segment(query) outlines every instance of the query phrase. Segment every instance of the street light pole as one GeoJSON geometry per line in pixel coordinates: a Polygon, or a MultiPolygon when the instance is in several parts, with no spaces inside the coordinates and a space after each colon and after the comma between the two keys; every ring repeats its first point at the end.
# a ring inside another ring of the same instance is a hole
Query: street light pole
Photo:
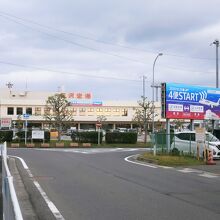
{"type": "MultiPolygon", "coordinates": [[[[153,140],[155,139],[154,128],[155,127],[154,124],[154,113],[155,115],[154,110],[154,83],[155,85],[154,79],[154,75],[155,65],[158,58],[158,57],[163,55],[163,53],[159,53],[156,57],[153,64],[153,75],[152,90],[152,108],[153,106],[152,111],[152,134],[153,140]]],[[[154,155],[156,155],[156,146],[154,142],[154,155]]]]}
{"type": "Polygon", "coordinates": [[[156,61],[157,61],[158,57],[163,55],[163,53],[159,53],[156,57],[153,64],[153,75],[152,90],[152,102],[153,106],[152,113],[152,132],[154,135],[154,86],[155,88],[154,83],[155,85],[154,78],[154,73],[156,61]]]}
{"type": "Polygon", "coordinates": [[[212,43],[216,45],[216,88],[220,87],[219,86],[219,82],[218,69],[218,54],[219,40],[216,40],[212,43]]]}
{"type": "Polygon", "coordinates": [[[146,129],[147,131],[146,120],[146,109],[145,105],[146,103],[145,88],[145,82],[146,76],[143,76],[143,102],[144,116],[144,125],[143,123],[144,131],[144,142],[146,145],[147,139],[147,134],[146,129]]]}

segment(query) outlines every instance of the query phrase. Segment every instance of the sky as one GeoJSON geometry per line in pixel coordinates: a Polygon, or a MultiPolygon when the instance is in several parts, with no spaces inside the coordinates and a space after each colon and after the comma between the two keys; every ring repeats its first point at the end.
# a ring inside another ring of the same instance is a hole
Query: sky
{"type": "Polygon", "coordinates": [[[101,100],[129,101],[139,100],[143,94],[143,76],[145,76],[145,94],[150,101],[152,97],[153,64],[158,54],[163,53],[156,61],[154,70],[155,84],[163,82],[170,82],[215,87],[216,73],[216,49],[213,43],[216,39],[220,39],[220,0],[187,0],[183,1],[169,0],[113,0],[109,1],[103,0],[18,0],[0,0],[0,88],[6,88],[7,81],[13,83],[13,90],[44,91],[58,91],[60,87],[67,92],[92,92],[94,98],[101,100]]]}

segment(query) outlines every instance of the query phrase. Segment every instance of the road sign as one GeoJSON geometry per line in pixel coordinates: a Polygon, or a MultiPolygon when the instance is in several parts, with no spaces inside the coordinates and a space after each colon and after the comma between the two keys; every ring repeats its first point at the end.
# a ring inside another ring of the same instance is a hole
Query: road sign
{"type": "Polygon", "coordinates": [[[97,122],[96,125],[96,127],[100,127],[99,128],[103,125],[101,123],[97,122]]]}
{"type": "Polygon", "coordinates": [[[11,120],[12,122],[11,118],[1,118],[0,124],[1,122],[1,127],[11,127],[11,120]]]}
{"type": "Polygon", "coordinates": [[[23,114],[23,118],[25,119],[29,119],[30,115],[28,114],[23,114]]]}

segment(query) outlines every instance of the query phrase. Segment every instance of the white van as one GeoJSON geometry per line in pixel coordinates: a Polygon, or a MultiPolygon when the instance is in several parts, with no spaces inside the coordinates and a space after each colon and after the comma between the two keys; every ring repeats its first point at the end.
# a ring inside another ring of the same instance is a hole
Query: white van
{"type": "MultiPolygon", "coordinates": [[[[180,132],[176,132],[174,135],[174,137],[171,145],[171,149],[176,148],[180,151],[183,151],[184,153],[188,153],[190,152],[195,155],[196,155],[197,149],[197,144],[195,138],[195,131],[184,131],[180,132]]],[[[212,150],[213,154],[213,159],[220,159],[220,141],[215,136],[208,132],[206,132],[206,147],[211,150],[212,150]]],[[[203,147],[200,147],[200,155],[202,158],[204,154],[204,150],[203,147]]]]}

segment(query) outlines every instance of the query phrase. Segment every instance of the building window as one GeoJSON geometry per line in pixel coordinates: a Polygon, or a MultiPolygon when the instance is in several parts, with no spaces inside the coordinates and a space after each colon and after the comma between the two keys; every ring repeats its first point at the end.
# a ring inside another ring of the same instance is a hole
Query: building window
{"type": "Polygon", "coordinates": [[[22,115],[23,113],[23,108],[21,107],[17,107],[17,113],[16,111],[17,115],[22,115]]]}
{"type": "Polygon", "coordinates": [[[44,109],[44,113],[45,115],[49,115],[50,113],[50,108],[46,107],[44,109]]]}
{"type": "Polygon", "coordinates": [[[80,107],[79,112],[86,112],[86,109],[85,108],[81,108],[80,107]]]}
{"type": "Polygon", "coordinates": [[[113,112],[119,112],[121,110],[119,108],[115,108],[114,107],[113,112]]]}
{"type": "Polygon", "coordinates": [[[89,108],[88,111],[89,112],[94,112],[94,109],[93,108],[89,108]]]}
{"type": "Polygon", "coordinates": [[[97,108],[96,111],[98,112],[102,112],[104,110],[101,108],[97,108]]]}
{"type": "Polygon", "coordinates": [[[122,116],[128,116],[128,110],[127,109],[123,109],[122,112],[122,116]]]}
{"type": "Polygon", "coordinates": [[[8,107],[7,110],[7,114],[10,115],[14,115],[14,107],[8,107]]]}
{"type": "Polygon", "coordinates": [[[41,108],[39,107],[35,107],[35,115],[37,116],[41,115],[41,108]]]}
{"type": "Polygon", "coordinates": [[[79,115],[81,116],[85,116],[86,108],[79,108],[79,115]]]}
{"type": "Polygon", "coordinates": [[[33,108],[29,107],[27,108],[26,109],[26,114],[31,115],[32,115],[32,109],[33,108]]]}

